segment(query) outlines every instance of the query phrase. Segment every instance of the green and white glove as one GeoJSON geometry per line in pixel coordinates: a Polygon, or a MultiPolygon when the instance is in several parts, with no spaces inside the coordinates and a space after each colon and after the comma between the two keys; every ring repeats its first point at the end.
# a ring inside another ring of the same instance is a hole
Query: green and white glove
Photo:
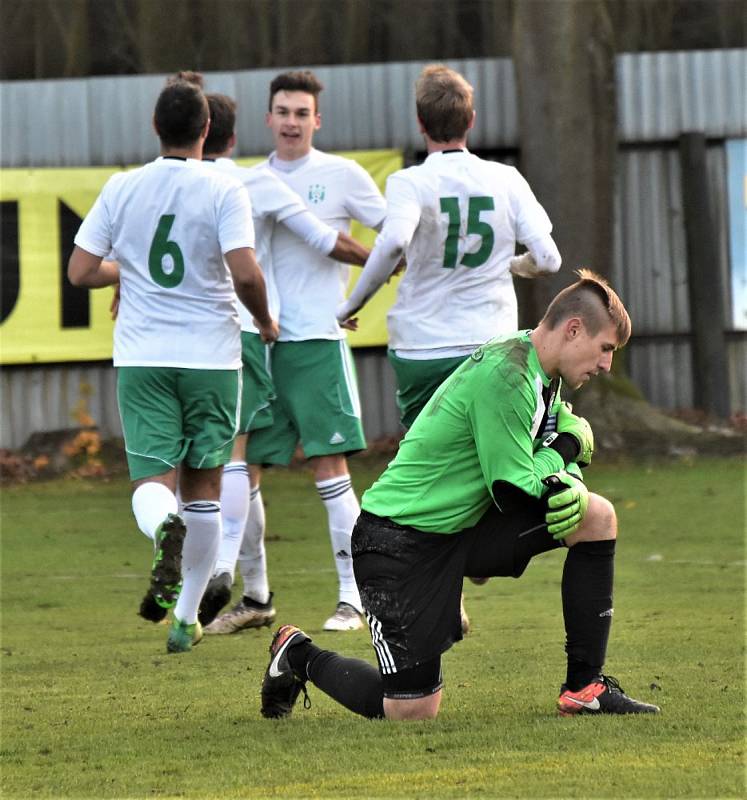
{"type": "Polygon", "coordinates": [[[564,402],[559,405],[557,413],[556,432],[561,433],[568,433],[576,439],[579,445],[579,454],[575,461],[583,467],[590,465],[594,449],[594,438],[592,429],[587,420],[572,413],[572,408],[569,403],[564,402]]]}
{"type": "Polygon", "coordinates": [[[576,531],[580,525],[587,511],[589,502],[589,494],[584,482],[563,470],[550,476],[543,481],[551,490],[545,495],[547,506],[545,517],[549,533],[557,540],[562,540],[576,531]]]}
{"type": "Polygon", "coordinates": [[[581,470],[575,462],[572,462],[566,465],[565,470],[571,476],[583,481],[583,475],[581,470]]]}

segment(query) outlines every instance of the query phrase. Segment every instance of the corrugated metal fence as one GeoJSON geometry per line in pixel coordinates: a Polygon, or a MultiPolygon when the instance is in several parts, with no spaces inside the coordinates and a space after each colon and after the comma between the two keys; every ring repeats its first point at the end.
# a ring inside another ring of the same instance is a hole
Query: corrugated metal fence
{"type": "MultiPolygon", "coordinates": [[[[686,256],[677,137],[685,131],[702,131],[709,139],[708,165],[721,245],[716,269],[729,276],[724,139],[747,137],[747,50],[737,50],[619,55],[617,61],[620,153],[614,280],[635,320],[635,336],[628,348],[631,374],[652,403],[666,408],[691,407],[693,400],[686,256]]],[[[157,144],[150,127],[153,106],[165,75],[76,80],[0,82],[0,164],[4,167],[92,166],[141,163],[157,156],[157,144]]],[[[397,147],[412,151],[423,147],[414,119],[414,82],[423,62],[315,68],[326,88],[322,97],[323,125],[314,142],[322,149],[341,150],[397,147]]],[[[69,427],[82,383],[91,387],[90,411],[105,434],[119,434],[112,370],[108,365],[6,367],[2,372],[0,447],[19,447],[31,432],[69,427]]],[[[518,148],[518,124],[513,66],[509,59],[449,61],[475,85],[479,119],[469,142],[472,150],[518,148]]],[[[269,82],[279,70],[205,74],[207,90],[224,92],[239,99],[239,155],[265,153],[272,145],[264,124],[269,82]]],[[[398,428],[394,396],[394,381],[382,347],[356,351],[366,431],[370,438],[395,434],[398,428]]],[[[747,344],[742,333],[730,337],[731,384],[728,388],[733,410],[747,410],[747,344]]]]}

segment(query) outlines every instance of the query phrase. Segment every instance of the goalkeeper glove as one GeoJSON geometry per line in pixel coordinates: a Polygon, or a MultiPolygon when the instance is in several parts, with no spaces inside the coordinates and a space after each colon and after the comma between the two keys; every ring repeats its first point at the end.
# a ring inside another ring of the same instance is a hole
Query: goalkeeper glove
{"type": "Polygon", "coordinates": [[[556,428],[558,433],[568,433],[575,438],[579,446],[579,453],[575,461],[583,467],[590,465],[594,449],[594,438],[592,429],[587,420],[572,413],[570,404],[563,402],[558,406],[556,428]]]}
{"type": "Polygon", "coordinates": [[[583,477],[582,472],[578,465],[574,461],[566,465],[565,470],[571,476],[583,481],[583,477]]]}
{"type": "Polygon", "coordinates": [[[545,517],[548,530],[555,540],[562,540],[577,530],[581,523],[588,509],[589,497],[588,490],[583,482],[577,478],[564,471],[550,476],[543,481],[551,490],[545,495],[547,506],[545,517]]]}

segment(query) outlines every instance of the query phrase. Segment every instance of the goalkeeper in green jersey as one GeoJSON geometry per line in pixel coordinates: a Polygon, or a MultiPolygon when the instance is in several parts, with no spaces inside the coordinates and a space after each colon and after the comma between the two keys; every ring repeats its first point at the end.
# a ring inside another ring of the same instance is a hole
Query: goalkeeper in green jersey
{"type": "Polygon", "coordinates": [[[561,380],[574,390],[598,373],[610,371],[614,351],[628,341],[632,325],[623,304],[606,282],[588,270],[580,270],[578,282],[558,293],[537,328],[496,338],[479,347],[440,387],[416,419],[385,472],[363,496],[362,511],[352,536],[354,568],[379,667],[318,648],[298,627],[286,624],[277,631],[270,647],[271,658],[262,685],[262,714],[267,717],[286,716],[308,681],[351,710],[365,716],[403,720],[435,718],[442,696],[441,654],[462,637],[458,606],[464,577],[520,577],[533,556],[556,548],[567,550],[561,578],[567,673],[556,704],[561,715],[657,713],[658,707],[627,697],[616,680],[602,673],[611,621],[614,560],[617,523],[611,502],[587,491],[577,467],[589,465],[594,450],[591,426],[558,399],[561,380]],[[546,437],[542,432],[549,414],[556,413],[556,430],[546,437]]]}

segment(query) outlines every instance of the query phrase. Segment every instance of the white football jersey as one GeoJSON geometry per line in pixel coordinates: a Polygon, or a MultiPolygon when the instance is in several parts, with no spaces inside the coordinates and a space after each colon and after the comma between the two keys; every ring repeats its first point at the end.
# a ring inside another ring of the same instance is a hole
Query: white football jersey
{"type": "Polygon", "coordinates": [[[430,153],[424,163],[395,172],[387,180],[387,225],[392,218],[415,227],[406,255],[407,266],[398,288],[397,299],[387,315],[390,347],[398,352],[473,347],[497,335],[516,330],[518,323],[517,302],[509,266],[517,241],[525,243],[552,230],[549,218],[534,196],[527,182],[514,167],[481,159],[465,150],[430,153]]]}
{"type": "MultiPolygon", "coordinates": [[[[247,189],[251,200],[255,237],[256,257],[263,271],[266,283],[270,314],[275,320],[279,318],[280,300],[275,280],[272,257],[272,238],[280,223],[293,226],[294,232],[323,254],[330,252],[336,243],[337,233],[311,214],[299,196],[288,186],[264,163],[248,168],[239,166],[230,158],[218,158],[213,162],[215,166],[240,180],[247,189]]],[[[253,322],[251,314],[243,304],[239,302],[239,312],[242,330],[255,333],[259,332],[253,322]]]]}
{"type": "Polygon", "coordinates": [[[120,304],[114,332],[114,366],[159,366],[210,369],[236,369],[242,366],[238,302],[223,254],[235,249],[255,246],[249,196],[238,181],[193,159],[161,157],[139,169],[115,174],[108,180],[75,237],[75,243],[87,252],[103,257],[110,254],[120,264],[120,304]]]}
{"type": "MultiPolygon", "coordinates": [[[[344,298],[349,276],[349,267],[334,261],[312,249],[289,231],[280,226],[275,230],[272,241],[273,266],[280,298],[280,341],[299,341],[313,339],[340,339],[346,336],[336,321],[336,308],[344,298]]],[[[352,218],[373,229],[382,223],[386,210],[385,201],[370,175],[354,161],[312,149],[308,156],[296,162],[280,162],[272,155],[267,163],[276,175],[297,193],[315,215],[335,230],[349,233],[352,218]]]]}

